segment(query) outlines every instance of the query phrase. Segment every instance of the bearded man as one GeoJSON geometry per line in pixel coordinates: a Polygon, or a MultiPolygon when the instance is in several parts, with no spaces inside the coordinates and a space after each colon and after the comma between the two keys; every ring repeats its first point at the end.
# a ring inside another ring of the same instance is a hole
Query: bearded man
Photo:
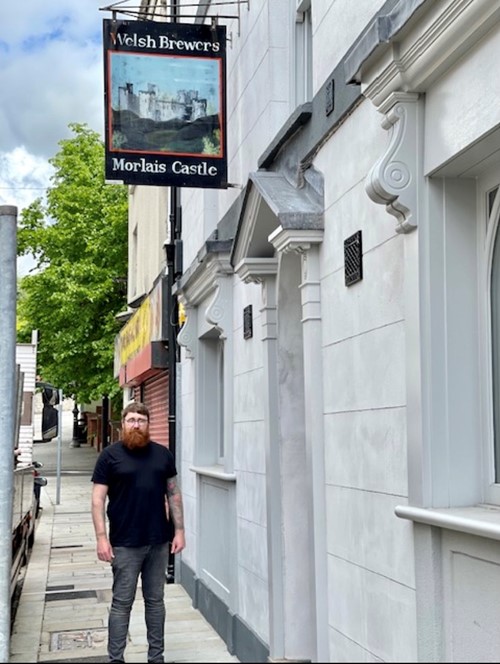
{"type": "Polygon", "coordinates": [[[177,474],[173,456],[168,448],[149,439],[149,412],[145,404],[134,402],[126,406],[122,413],[122,440],[104,448],[97,459],[92,478],[92,515],[97,543],[97,555],[100,561],[111,562],[113,574],[112,601],[108,624],[108,656],[110,662],[123,662],[130,616],[140,574],[145,608],[145,616],[148,644],[147,662],[164,662],[164,636],[165,614],[164,590],[170,540],[172,553],[179,553],[185,546],[182,497],[176,479],[177,474]],[[174,527],[174,537],[170,538],[170,530],[165,502],[174,527]],[[106,500],[109,531],[107,536],[105,509],[106,500]]]}

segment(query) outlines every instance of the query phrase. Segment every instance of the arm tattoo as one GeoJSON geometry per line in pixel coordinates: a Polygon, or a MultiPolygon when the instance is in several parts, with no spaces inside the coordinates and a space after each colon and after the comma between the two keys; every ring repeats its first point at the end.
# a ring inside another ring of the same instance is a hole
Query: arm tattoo
{"type": "Polygon", "coordinates": [[[170,511],[170,515],[174,524],[175,530],[183,530],[184,528],[183,508],[181,491],[177,484],[176,477],[172,477],[167,480],[167,486],[166,491],[168,503],[170,511]]]}

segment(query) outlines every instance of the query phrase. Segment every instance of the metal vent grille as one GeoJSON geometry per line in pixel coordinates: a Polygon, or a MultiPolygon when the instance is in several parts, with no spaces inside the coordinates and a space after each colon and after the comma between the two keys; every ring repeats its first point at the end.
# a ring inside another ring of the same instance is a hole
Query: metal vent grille
{"type": "Polygon", "coordinates": [[[361,231],[358,231],[344,241],[344,254],[345,276],[345,285],[350,286],[359,281],[363,278],[362,261],[362,236],[361,231]]]}
{"type": "Polygon", "coordinates": [[[249,305],[244,308],[243,313],[243,333],[244,339],[250,339],[253,335],[253,324],[252,305],[249,305]]]}

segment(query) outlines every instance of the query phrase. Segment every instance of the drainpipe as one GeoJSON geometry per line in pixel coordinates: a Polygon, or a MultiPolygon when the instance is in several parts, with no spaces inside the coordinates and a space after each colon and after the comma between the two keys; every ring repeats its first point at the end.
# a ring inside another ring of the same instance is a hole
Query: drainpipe
{"type": "Polygon", "coordinates": [[[102,448],[106,447],[110,444],[109,435],[109,396],[105,394],[102,398],[102,407],[101,430],[102,448]]]}
{"type": "Polygon", "coordinates": [[[0,613],[0,661],[8,662],[10,658],[10,622],[11,618],[10,585],[12,558],[12,535],[13,483],[15,423],[16,405],[15,401],[16,351],[16,305],[17,283],[16,263],[17,247],[17,206],[0,206],[0,366],[0,423],[2,456],[0,464],[0,601],[3,609],[0,613]]]}
{"type": "Polygon", "coordinates": [[[177,344],[178,313],[177,298],[172,294],[172,290],[179,273],[179,259],[178,254],[181,247],[179,236],[181,210],[179,201],[180,195],[177,187],[171,187],[170,196],[170,213],[169,217],[170,227],[170,242],[165,246],[167,261],[168,325],[168,339],[169,401],[168,417],[169,423],[169,448],[175,459],[176,445],[176,365],[178,357],[177,344]]]}
{"type": "MultiPolygon", "coordinates": [[[[178,315],[177,298],[171,293],[175,282],[182,273],[182,241],[181,237],[182,227],[180,196],[180,188],[173,186],[170,190],[170,212],[169,216],[170,230],[170,241],[166,246],[168,302],[168,341],[169,399],[168,419],[169,429],[169,448],[173,455],[175,461],[176,455],[176,365],[178,358],[177,342],[178,322],[178,315]]],[[[178,8],[178,0],[171,0],[171,21],[175,23],[179,15],[178,8]]]]}
{"type": "MultiPolygon", "coordinates": [[[[182,245],[181,234],[182,230],[180,196],[180,188],[173,186],[170,190],[169,237],[169,243],[165,244],[167,268],[168,318],[167,328],[168,356],[168,419],[169,448],[176,462],[176,365],[178,358],[177,340],[178,324],[178,315],[177,298],[171,293],[175,282],[182,273],[182,245]]],[[[175,554],[169,553],[166,581],[171,584],[175,581],[175,554]]],[[[171,21],[175,22],[178,17],[178,0],[171,0],[171,21]]]]}

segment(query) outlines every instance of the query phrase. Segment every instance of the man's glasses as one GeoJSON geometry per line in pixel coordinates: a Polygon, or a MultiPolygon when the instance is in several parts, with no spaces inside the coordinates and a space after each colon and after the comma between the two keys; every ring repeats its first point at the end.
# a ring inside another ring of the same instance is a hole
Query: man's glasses
{"type": "Polygon", "coordinates": [[[144,426],[148,423],[148,419],[144,418],[128,418],[124,420],[125,424],[132,426],[135,425],[144,426]]]}

